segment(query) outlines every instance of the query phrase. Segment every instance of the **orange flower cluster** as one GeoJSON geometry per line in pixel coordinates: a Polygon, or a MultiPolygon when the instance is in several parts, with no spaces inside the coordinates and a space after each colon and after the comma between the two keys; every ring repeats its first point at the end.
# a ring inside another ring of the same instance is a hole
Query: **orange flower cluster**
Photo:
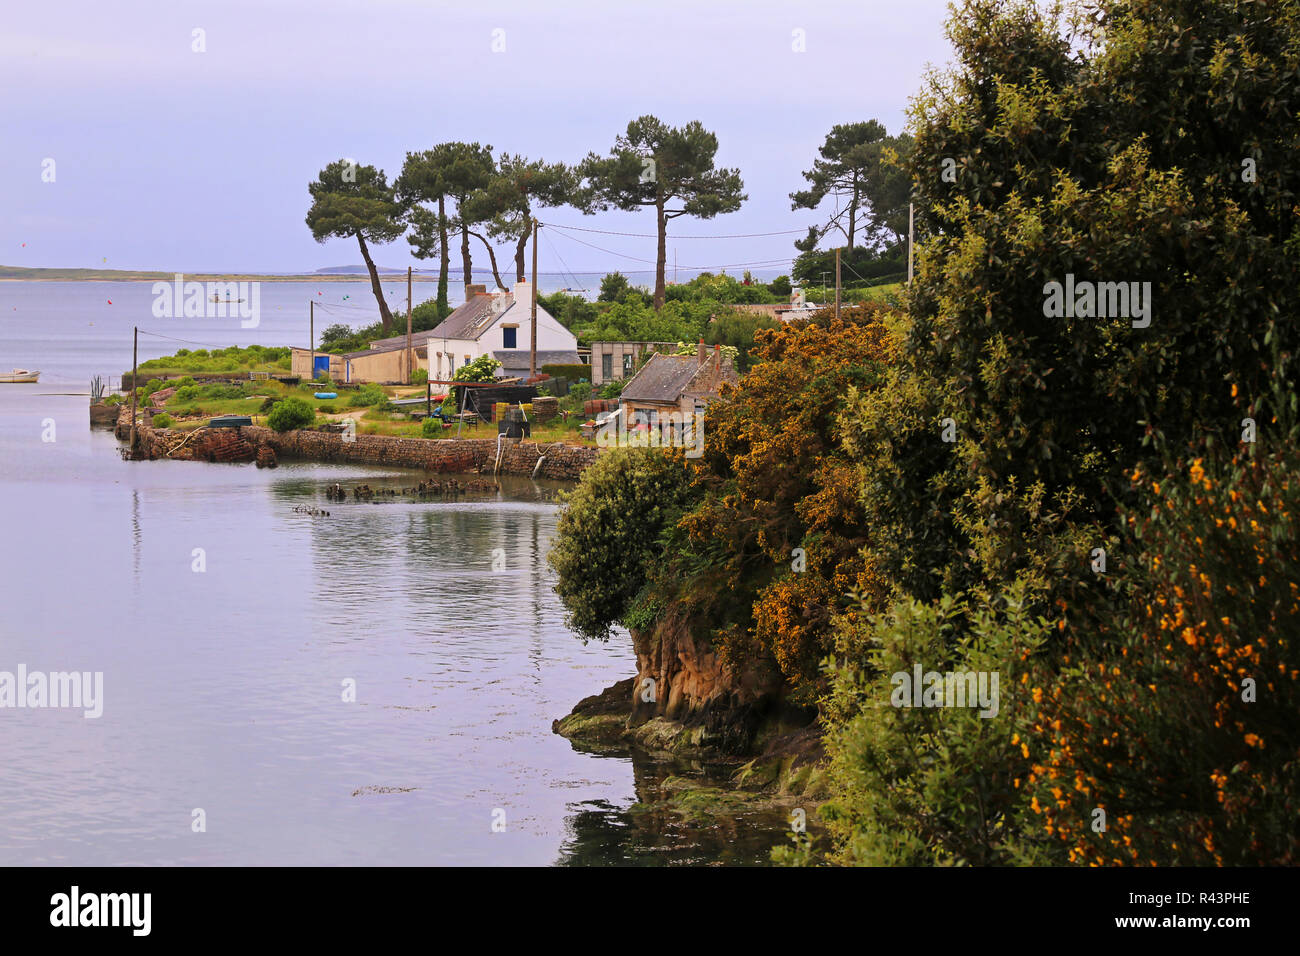
{"type": "Polygon", "coordinates": [[[1025,785],[1046,834],[1065,843],[1069,861],[1091,865],[1295,863],[1300,860],[1300,785],[1294,715],[1300,704],[1300,670],[1295,639],[1300,632],[1300,535],[1292,516],[1300,470],[1280,452],[1278,459],[1235,459],[1225,468],[1207,470],[1204,460],[1192,461],[1184,476],[1166,476],[1154,483],[1136,471],[1132,480],[1161,498],[1146,517],[1127,523],[1144,555],[1147,574],[1132,617],[1115,622],[1103,645],[1087,650],[1101,660],[1040,675],[1032,697],[1041,708],[1025,736],[1037,744],[1025,785]],[[1098,807],[1106,811],[1105,830],[1094,825],[1098,807]]]}

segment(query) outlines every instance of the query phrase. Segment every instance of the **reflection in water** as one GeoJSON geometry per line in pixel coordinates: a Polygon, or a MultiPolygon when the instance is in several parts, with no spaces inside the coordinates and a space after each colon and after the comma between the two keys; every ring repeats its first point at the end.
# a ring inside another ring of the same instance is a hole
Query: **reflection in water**
{"type": "Polygon", "coordinates": [[[545,558],[557,524],[554,483],[504,478],[493,492],[452,500],[328,501],[327,485],[409,488],[425,476],[396,470],[286,462],[274,470],[180,462],[122,462],[109,432],[89,435],[90,456],[56,445],[34,460],[22,423],[33,414],[84,415],[84,398],[40,398],[40,409],[0,410],[0,497],[25,504],[10,511],[8,533],[29,546],[0,555],[7,605],[0,623],[0,668],[104,671],[104,715],[96,721],[51,710],[10,714],[0,741],[4,766],[25,768],[0,785],[0,865],[346,865],[763,862],[781,827],[757,814],[713,825],[684,818],[659,806],[665,770],[631,757],[585,754],[549,730],[578,701],[630,675],[634,657],[626,634],[585,646],[566,629],[545,558]],[[198,838],[188,828],[194,807],[206,810],[209,830],[198,838]],[[192,573],[193,549],[204,548],[206,572],[192,573]],[[490,828],[496,807],[507,813],[506,833],[490,828]],[[354,704],[339,693],[344,680],[356,683],[354,704]],[[51,516],[78,536],[51,534],[51,516]],[[493,550],[504,551],[505,571],[493,571],[493,550]]]}
{"type": "Polygon", "coordinates": [[[679,787],[664,784],[687,776],[696,785],[725,788],[729,775],[725,769],[695,770],[633,754],[634,785],[637,803],[629,804],[597,799],[575,804],[566,825],[567,835],[556,863],[567,866],[610,865],[752,865],[769,863],[771,848],[789,842],[788,813],[780,808],[740,809],[729,812],[683,812],[681,800],[669,801],[683,792],[679,787]]]}

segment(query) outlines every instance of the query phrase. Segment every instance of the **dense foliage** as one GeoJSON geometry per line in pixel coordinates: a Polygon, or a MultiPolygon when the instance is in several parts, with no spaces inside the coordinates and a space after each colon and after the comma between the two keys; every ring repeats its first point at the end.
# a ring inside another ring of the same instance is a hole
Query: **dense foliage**
{"type": "MultiPolygon", "coordinates": [[[[618,604],[587,608],[592,623],[651,626],[669,607],[727,655],[772,661],[791,692],[818,698],[830,765],[829,842],[787,852],[792,862],[884,863],[1295,864],[1300,843],[1300,751],[1293,716],[1300,701],[1297,395],[1291,359],[1300,343],[1300,167],[1286,161],[1300,132],[1300,8],[1218,0],[1105,0],[1059,11],[1025,3],[966,0],[949,24],[957,67],[933,78],[914,103],[909,170],[917,202],[918,270],[897,317],[881,306],[836,328],[828,320],[755,334],[758,362],[738,387],[708,410],[704,458],[689,465],[690,484],[653,564],[606,565],[618,604]],[[996,714],[957,706],[902,707],[890,697],[894,678],[915,668],[999,676],[996,714]],[[1051,282],[1085,290],[1065,311],[1051,307],[1051,282]],[[1127,302],[1112,287],[1104,307],[1086,283],[1126,283],[1127,302]]],[[[594,552],[618,552],[594,521],[604,498],[594,487],[569,507],[594,552]]]]}
{"type": "Polygon", "coordinates": [[[316,413],[314,407],[304,399],[293,397],[289,397],[275,403],[269,413],[267,423],[269,427],[278,432],[302,428],[314,423],[316,413]]]}

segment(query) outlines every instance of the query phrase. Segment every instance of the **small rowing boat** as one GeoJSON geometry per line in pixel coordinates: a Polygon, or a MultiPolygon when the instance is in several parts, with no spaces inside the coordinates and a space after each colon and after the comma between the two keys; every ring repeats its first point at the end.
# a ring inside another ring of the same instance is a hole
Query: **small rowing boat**
{"type": "Polygon", "coordinates": [[[14,369],[9,373],[0,373],[0,383],[37,383],[40,371],[31,371],[24,369],[14,369]]]}

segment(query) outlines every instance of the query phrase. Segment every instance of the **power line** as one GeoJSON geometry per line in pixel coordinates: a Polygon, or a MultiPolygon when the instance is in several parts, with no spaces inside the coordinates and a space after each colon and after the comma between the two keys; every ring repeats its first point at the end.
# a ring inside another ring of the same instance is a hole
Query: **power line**
{"type": "Polygon", "coordinates": [[[182,339],[142,329],[137,329],[138,333],[190,345],[195,345],[206,348],[229,348],[237,346],[223,345],[219,345],[215,343],[205,342],[199,342],[182,339]]]}
{"type": "MultiPolygon", "coordinates": [[[[774,259],[746,262],[705,265],[701,266],[693,265],[681,265],[677,268],[705,271],[709,271],[716,268],[764,267],[792,262],[794,257],[787,257],[774,259]]],[[[657,265],[655,261],[625,254],[603,248],[573,236],[563,236],[565,238],[604,253],[648,264],[657,265]]]]}
{"type": "MultiPolygon", "coordinates": [[[[694,235],[666,235],[666,239],[683,240],[703,240],[756,238],[807,233],[806,229],[791,230],[751,234],[694,235]]],[[[557,229],[612,235],[642,238],[658,238],[658,234],[642,234],[575,227],[542,222],[541,225],[557,229]]]]}
{"type": "MultiPolygon", "coordinates": [[[[544,236],[548,244],[548,247],[560,262],[562,268],[568,269],[567,264],[563,259],[559,252],[550,241],[548,235],[539,229],[538,234],[544,236]]],[[[581,290],[581,284],[577,278],[576,274],[572,274],[571,269],[568,277],[574,284],[573,288],[576,290],[581,290]]]]}

